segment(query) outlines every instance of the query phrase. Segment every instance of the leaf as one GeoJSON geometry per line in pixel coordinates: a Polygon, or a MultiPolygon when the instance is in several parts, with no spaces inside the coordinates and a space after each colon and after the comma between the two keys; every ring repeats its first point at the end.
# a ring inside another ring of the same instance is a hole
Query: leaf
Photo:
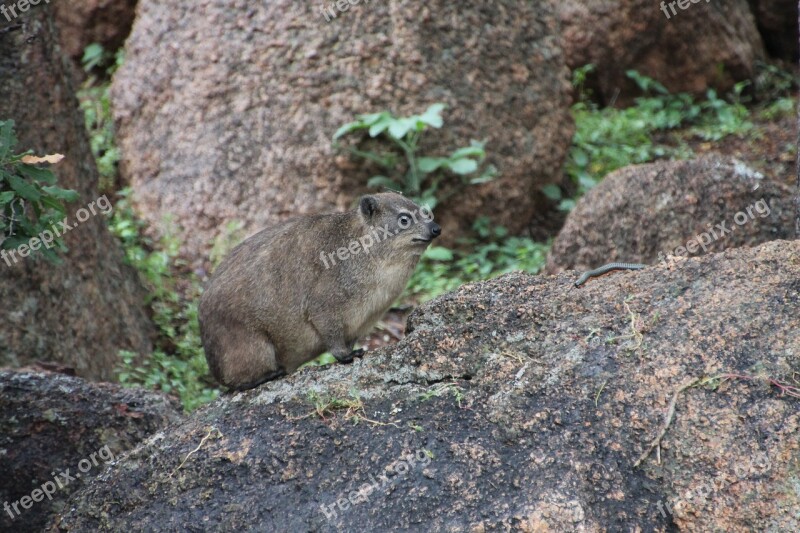
{"type": "Polygon", "coordinates": [[[595,179],[588,175],[581,174],[578,179],[580,185],[587,189],[587,190],[592,188],[597,185],[597,181],[595,179]]]}
{"type": "Polygon", "coordinates": [[[429,173],[439,169],[442,166],[448,162],[448,159],[435,157],[422,157],[417,160],[419,171],[425,174],[429,173]]]}
{"type": "Polygon", "coordinates": [[[354,121],[356,122],[351,122],[344,125],[337,130],[333,136],[333,140],[337,140],[344,135],[360,129],[364,129],[366,127],[363,123],[359,121],[354,121]]]}
{"type": "Polygon", "coordinates": [[[66,213],[65,209],[62,203],[56,199],[50,196],[43,196],[41,200],[42,204],[47,207],[51,209],[61,216],[57,218],[63,217],[66,213]]]}
{"type": "Polygon", "coordinates": [[[44,168],[39,168],[25,164],[22,164],[17,167],[19,171],[25,178],[43,183],[49,185],[55,185],[56,181],[55,175],[48,169],[44,168]]]}
{"type": "Polygon", "coordinates": [[[15,192],[13,191],[5,191],[1,193],[0,194],[0,206],[4,206],[12,202],[16,196],[15,192]]]}
{"type": "Polygon", "coordinates": [[[493,165],[489,165],[480,176],[474,178],[469,181],[470,184],[480,184],[487,183],[493,180],[497,176],[498,172],[497,168],[493,165]]]}
{"type": "Polygon", "coordinates": [[[17,176],[12,175],[8,175],[7,179],[12,189],[21,197],[32,202],[39,202],[41,198],[41,195],[35,186],[17,176]]]}
{"type": "Polygon", "coordinates": [[[587,154],[582,150],[576,148],[572,150],[572,157],[573,161],[577,166],[582,167],[586,167],[589,161],[587,154]]]}
{"type": "Polygon", "coordinates": [[[371,126],[381,120],[391,119],[391,114],[385,111],[382,112],[371,114],[360,115],[359,118],[364,126],[371,126]]]}
{"type": "Polygon", "coordinates": [[[443,124],[443,120],[440,113],[446,108],[445,104],[437,103],[430,106],[425,112],[425,113],[418,117],[420,121],[435,128],[441,128],[443,124]]]}
{"type": "Polygon", "coordinates": [[[389,132],[391,136],[397,139],[401,139],[405,137],[407,133],[416,127],[417,119],[416,117],[410,117],[408,118],[404,118],[393,120],[389,127],[389,132]]]}
{"type": "Polygon", "coordinates": [[[41,157],[31,155],[27,155],[21,158],[21,162],[25,164],[32,165],[44,163],[51,164],[56,164],[62,161],[65,156],[61,154],[52,154],[41,157]]]}
{"type": "Polygon", "coordinates": [[[448,162],[446,166],[452,171],[457,174],[462,175],[469,174],[475,172],[478,168],[477,162],[471,159],[466,158],[462,158],[457,160],[448,162]]]}
{"type": "Polygon", "coordinates": [[[6,159],[12,148],[16,145],[17,141],[14,131],[15,122],[12,119],[7,121],[0,121],[0,161],[6,159]]]}
{"type": "Polygon", "coordinates": [[[367,183],[367,187],[374,188],[386,187],[393,190],[398,191],[402,190],[402,187],[396,182],[385,176],[378,175],[370,178],[367,183]]]}
{"type": "Polygon", "coordinates": [[[370,126],[369,131],[370,137],[376,137],[385,131],[390,126],[394,119],[387,113],[383,113],[380,119],[370,126]]]}
{"type": "Polygon", "coordinates": [[[562,194],[561,190],[557,185],[553,184],[549,184],[541,188],[542,193],[549,199],[553,201],[560,201],[562,198],[562,194]]]}
{"type": "Polygon", "coordinates": [[[566,212],[572,211],[575,208],[576,204],[575,200],[569,199],[565,199],[560,202],[558,209],[561,211],[566,212]]]}
{"type": "MultiPolygon", "coordinates": [[[[39,251],[45,259],[52,263],[56,264],[60,264],[64,261],[56,254],[52,248],[41,247],[39,251]]],[[[57,248],[62,251],[67,251],[68,249],[63,243],[59,242],[57,248]]]]}
{"type": "Polygon", "coordinates": [[[85,47],[83,56],[81,60],[83,67],[86,72],[90,71],[102,62],[106,53],[104,47],[97,43],[92,43],[85,47]]]}
{"type": "Polygon", "coordinates": [[[438,246],[434,246],[429,248],[425,253],[425,257],[431,260],[438,261],[452,261],[454,257],[453,253],[450,249],[443,247],[438,246]]]}
{"type": "Polygon", "coordinates": [[[50,186],[41,187],[47,194],[51,196],[67,202],[74,202],[78,200],[79,196],[77,192],[73,190],[67,189],[63,189],[58,187],[50,186]]]}
{"type": "Polygon", "coordinates": [[[485,151],[483,145],[474,145],[467,147],[461,148],[455,151],[450,157],[452,159],[457,159],[469,157],[485,158],[485,151]]]}

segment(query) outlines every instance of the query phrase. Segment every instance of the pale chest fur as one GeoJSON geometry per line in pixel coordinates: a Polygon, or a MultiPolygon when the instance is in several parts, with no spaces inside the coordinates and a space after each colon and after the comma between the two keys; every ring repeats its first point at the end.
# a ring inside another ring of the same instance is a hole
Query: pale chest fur
{"type": "Polygon", "coordinates": [[[345,320],[348,337],[360,337],[367,333],[381,316],[396,300],[401,294],[414,270],[415,262],[403,264],[392,264],[387,262],[380,265],[372,279],[365,284],[365,298],[359,303],[354,302],[346,312],[345,320]]]}

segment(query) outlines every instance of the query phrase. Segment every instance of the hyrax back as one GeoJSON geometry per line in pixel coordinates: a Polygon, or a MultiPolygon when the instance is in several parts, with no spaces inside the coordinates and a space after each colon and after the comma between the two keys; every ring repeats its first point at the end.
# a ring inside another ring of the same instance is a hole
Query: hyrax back
{"type": "Polygon", "coordinates": [[[341,362],[349,363],[358,352],[351,352],[355,341],[368,332],[402,292],[424,250],[442,230],[432,219],[432,213],[399,194],[382,193],[361,197],[358,208],[345,213],[300,217],[257,233],[235,248],[214,273],[200,301],[199,318],[202,339],[211,372],[220,383],[234,389],[247,389],[292,372],[299,366],[328,350],[341,362]]]}

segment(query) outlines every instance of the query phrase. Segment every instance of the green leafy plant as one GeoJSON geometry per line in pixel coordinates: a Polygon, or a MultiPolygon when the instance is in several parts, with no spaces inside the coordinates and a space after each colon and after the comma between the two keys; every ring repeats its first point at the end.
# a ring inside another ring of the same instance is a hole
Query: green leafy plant
{"type": "Polygon", "coordinates": [[[502,227],[493,227],[488,217],[479,217],[473,225],[473,229],[477,237],[460,240],[460,249],[453,250],[442,247],[431,247],[425,252],[406,289],[404,297],[426,301],[446,292],[454,290],[465,283],[490,279],[509,272],[520,271],[531,273],[538,273],[544,265],[549,244],[538,243],[526,237],[509,236],[507,230],[502,227]]]}
{"type": "Polygon", "coordinates": [[[117,369],[118,379],[125,386],[141,386],[177,395],[188,412],[217,397],[219,393],[209,373],[201,341],[197,316],[197,304],[201,293],[200,280],[192,273],[175,274],[186,267],[179,259],[180,244],[177,239],[168,234],[155,243],[143,236],[144,224],[135,217],[129,201],[130,189],[120,192],[120,197],[109,228],[122,242],[127,261],[138,270],[149,292],[148,302],[152,310],[153,320],[159,330],[159,337],[152,356],[141,364],[137,364],[138,354],[125,351],[120,353],[121,361],[117,369]]]}
{"type": "Polygon", "coordinates": [[[794,92],[800,85],[800,75],[796,72],[789,72],[775,65],[760,61],[756,61],[756,67],[757,73],[752,87],[754,96],[757,101],[764,102],[773,102],[780,99],[793,96],[794,92]]]}
{"type": "Polygon", "coordinates": [[[117,175],[117,168],[120,157],[120,153],[115,143],[115,132],[110,99],[110,78],[123,63],[124,57],[122,49],[113,54],[106,51],[100,44],[93,44],[86,47],[82,60],[84,70],[90,74],[78,94],[80,106],[84,114],[85,126],[89,135],[90,145],[100,176],[100,192],[113,192],[117,175]],[[105,69],[101,78],[91,73],[101,68],[105,69]]]}
{"type": "MultiPolygon", "coordinates": [[[[419,153],[420,140],[428,128],[440,129],[443,125],[442,112],[445,108],[444,104],[438,103],[430,106],[423,114],[398,118],[388,111],[372,114],[359,115],[356,120],[344,125],[336,131],[333,137],[334,142],[348,134],[366,131],[371,138],[383,137],[390,141],[394,151],[379,153],[350,146],[344,147],[354,155],[372,162],[395,177],[380,175],[373,176],[366,184],[370,187],[384,187],[404,193],[415,200],[432,208],[438,203],[438,188],[447,171],[460,177],[462,185],[486,183],[497,175],[497,169],[489,164],[479,173],[480,168],[486,157],[485,143],[472,140],[469,146],[461,148],[444,157],[424,156],[419,153]]],[[[336,141],[333,146],[343,148],[336,141]]]]}
{"type": "Polygon", "coordinates": [[[51,170],[37,166],[42,163],[49,164],[59,162],[64,157],[57,154],[43,157],[35,157],[31,151],[16,153],[15,149],[18,142],[15,132],[15,123],[11,120],[0,121],[0,250],[11,250],[30,243],[44,232],[48,232],[53,236],[50,246],[38,246],[32,250],[33,257],[37,254],[57,264],[60,260],[55,251],[65,252],[67,249],[59,235],[54,229],[57,223],[63,220],[66,216],[65,202],[73,202],[79,199],[75,191],[58,187],[56,178],[51,170]]]}
{"type": "MultiPolygon", "coordinates": [[[[116,193],[118,201],[108,227],[122,244],[126,261],[136,269],[148,291],[147,303],[159,332],[152,356],[142,363],[138,354],[126,351],[120,352],[120,361],[116,370],[120,382],[127,387],[144,387],[165,392],[179,397],[185,410],[191,411],[217,397],[219,392],[209,372],[201,343],[197,315],[197,305],[201,292],[201,283],[195,274],[189,271],[179,256],[180,242],[169,232],[156,242],[145,236],[145,224],[135,216],[130,200],[131,189],[124,189],[116,193]]],[[[121,50],[111,53],[94,43],[86,48],[83,58],[84,69],[90,74],[79,95],[92,150],[101,178],[100,190],[114,191],[117,182],[119,154],[116,144],[109,92],[110,78],[123,63],[124,57],[121,50]]],[[[221,241],[215,247],[221,254],[230,243],[221,241]]],[[[232,235],[239,228],[232,225],[227,228],[232,235]]]]}
{"type": "MultiPolygon", "coordinates": [[[[589,94],[583,89],[587,75],[594,69],[590,64],[573,72],[573,84],[579,92],[580,100],[571,107],[576,129],[566,163],[566,170],[576,187],[577,198],[593,187],[608,173],[627,165],[644,163],[663,158],[687,158],[693,154],[683,138],[677,135],[668,142],[664,142],[665,133],[674,132],[680,128],[690,128],[688,134],[706,140],[718,140],[729,135],[744,135],[752,129],[748,110],[743,104],[747,82],[737,84],[729,97],[730,101],[720,98],[714,90],[707,91],[705,100],[697,101],[688,93],[672,94],[660,83],[635,71],[628,71],[626,75],[636,83],[644,95],[635,99],[634,105],[623,109],[609,107],[601,108],[589,99],[589,94]]],[[[559,186],[552,185],[542,188],[543,193],[551,199],[559,202],[562,210],[569,211],[575,206],[575,198],[565,198],[559,186]]]]}

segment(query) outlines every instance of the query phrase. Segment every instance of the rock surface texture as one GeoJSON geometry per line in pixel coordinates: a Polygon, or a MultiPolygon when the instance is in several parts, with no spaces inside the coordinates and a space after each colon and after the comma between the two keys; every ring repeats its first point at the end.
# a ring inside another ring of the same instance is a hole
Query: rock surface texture
{"type": "Polygon", "coordinates": [[[18,513],[4,509],[0,516],[0,531],[41,531],[62,508],[71,493],[75,492],[127,450],[169,423],[178,421],[181,415],[178,402],[161,395],[137,389],[123,389],[116,385],[93,384],[78,378],[53,373],[0,371],[0,502],[17,503],[18,513]],[[48,483],[50,498],[40,496],[39,501],[20,501],[48,483]]]}
{"type": "Polygon", "coordinates": [[[51,264],[39,259],[17,257],[17,263],[0,261],[0,365],[18,367],[39,359],[58,362],[74,368],[80,376],[95,379],[112,379],[120,348],[146,354],[150,352],[153,327],[143,305],[146,295],[135,270],[126,265],[118,242],[108,231],[107,223],[100,212],[78,223],[78,211],[98,199],[98,175],[72,85],[69,64],[58,43],[50,7],[39,6],[20,19],[21,28],[0,34],[0,118],[15,120],[20,151],[32,150],[39,155],[61,153],[66,159],[53,168],[61,187],[77,190],[80,200],[67,206],[69,232],[59,225],[69,250],[63,257],[63,264],[51,264]]]}
{"type": "Polygon", "coordinates": [[[552,3],[503,0],[496,3],[399,0],[353,4],[327,23],[319,3],[284,1],[251,3],[238,0],[172,1],[142,0],[127,48],[126,62],[114,78],[112,90],[124,176],[133,184],[138,209],[153,226],[163,225],[164,215],[172,215],[189,256],[202,256],[230,220],[243,220],[249,233],[294,215],[348,209],[377,170],[333,149],[331,139],[336,130],[359,114],[390,110],[400,115],[421,113],[433,102],[446,103],[443,130],[433,130],[423,152],[443,156],[475,139],[487,141],[487,150],[502,175],[496,181],[455,194],[436,211],[448,240],[470,225],[479,211],[515,232],[526,227],[534,211],[534,194],[541,185],[558,182],[573,128],[568,108],[570,91],[552,3]]]}
{"type": "Polygon", "coordinates": [[[793,238],[795,212],[792,187],[761,175],[739,160],[710,155],[695,160],[663,162],[625,167],[606,176],[601,183],[581,198],[554,242],[548,258],[547,271],[553,273],[568,269],[589,270],[611,262],[622,262],[651,264],[666,260],[668,255],[685,256],[698,255],[740,246],[752,246],[771,240],[793,238]]]}
{"type": "Polygon", "coordinates": [[[591,63],[596,67],[596,75],[591,78],[589,85],[602,102],[628,102],[639,93],[634,83],[626,77],[625,72],[632,69],[659,81],[673,92],[685,91],[703,93],[710,87],[728,91],[735,82],[753,77],[757,60],[765,58],[764,46],[747,0],[724,0],[694,3],[686,1],[687,8],[681,11],[675,3],[675,15],[667,6],[668,19],[657,2],[646,0],[567,0],[558,4],[567,64],[572,69],[591,63]]]}
{"type": "Polygon", "coordinates": [[[252,391],[223,398],[143,443],[74,497],[56,525],[60,531],[183,529],[283,531],[491,531],[692,531],[798,531],[800,498],[795,487],[800,466],[800,398],[784,395],[775,383],[794,386],[800,363],[800,241],[783,241],[745,248],[597,279],[581,289],[573,288],[574,273],[542,278],[517,273],[466,287],[428,303],[410,317],[410,334],[397,345],[371,353],[351,365],[309,369],[252,391]],[[657,449],[634,466],[663,428],[674,397],[676,411],[657,449]]]}
{"type": "Polygon", "coordinates": [[[132,27],[135,15],[136,0],[71,0],[67,2],[61,2],[54,0],[53,3],[60,40],[64,50],[78,65],[87,45],[95,43],[101,44],[107,51],[114,51],[122,46],[132,27]]]}

